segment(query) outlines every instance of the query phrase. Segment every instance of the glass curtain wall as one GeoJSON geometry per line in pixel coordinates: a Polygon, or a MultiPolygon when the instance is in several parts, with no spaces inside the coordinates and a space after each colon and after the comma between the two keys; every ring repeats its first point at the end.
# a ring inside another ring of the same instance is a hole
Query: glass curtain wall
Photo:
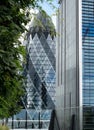
{"type": "Polygon", "coordinates": [[[39,12],[36,16],[36,19],[33,19],[33,21],[31,21],[31,25],[30,25],[28,33],[27,32],[26,47],[27,55],[25,68],[24,70],[24,74],[26,78],[25,82],[25,86],[26,94],[22,99],[22,102],[24,107],[21,112],[13,116],[12,120],[11,118],[10,120],[8,124],[9,124],[10,128],[12,127],[12,129],[21,129],[26,128],[30,129],[32,128],[36,129],[41,128],[47,129],[48,128],[51,116],[51,111],[54,109],[55,105],[55,91],[56,71],[56,64],[55,66],[56,60],[56,50],[55,45],[56,47],[55,40],[55,29],[51,19],[46,13],[47,12],[41,11],[43,12],[39,12]],[[39,25],[43,24],[42,25],[42,26],[39,25]]]}
{"type": "Polygon", "coordinates": [[[83,54],[82,56],[83,60],[83,130],[94,130],[94,0],[82,0],[82,39],[83,43],[82,46],[83,52],[82,50],[83,54]]]}

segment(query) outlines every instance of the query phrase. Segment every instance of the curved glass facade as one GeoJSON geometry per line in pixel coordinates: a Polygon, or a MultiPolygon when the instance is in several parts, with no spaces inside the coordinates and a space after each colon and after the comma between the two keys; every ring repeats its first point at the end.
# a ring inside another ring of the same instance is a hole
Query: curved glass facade
{"type": "Polygon", "coordinates": [[[93,130],[94,128],[94,0],[82,0],[82,43],[83,41],[82,47],[83,51],[82,52],[83,56],[82,54],[83,62],[83,81],[82,79],[83,83],[83,106],[84,104],[83,111],[83,129],[86,130],[93,130]]]}
{"type": "Polygon", "coordinates": [[[42,33],[40,38],[37,33],[36,33],[33,38],[30,34],[30,38],[29,41],[27,45],[28,60],[27,71],[27,84],[26,82],[27,90],[27,107],[34,109],[50,109],[54,108],[55,96],[55,79],[56,81],[55,72],[55,39],[52,39],[50,35],[50,33],[46,39],[45,35],[42,33]]]}
{"type": "Polygon", "coordinates": [[[40,25],[41,24],[35,24],[37,20],[33,20],[31,23],[29,30],[27,34],[26,45],[27,56],[26,63],[24,71],[24,74],[26,78],[25,83],[25,88],[26,92],[24,97],[22,98],[22,102],[24,107],[21,112],[13,116],[13,119],[10,119],[9,124],[9,126],[15,129],[16,128],[31,128],[37,129],[39,128],[46,129],[48,128],[51,116],[51,113],[55,106],[55,92],[56,72],[56,53],[55,33],[55,29],[53,28],[54,26],[49,16],[43,11],[44,12],[39,12],[36,16],[38,21],[40,21],[44,27],[43,29],[40,25]]]}

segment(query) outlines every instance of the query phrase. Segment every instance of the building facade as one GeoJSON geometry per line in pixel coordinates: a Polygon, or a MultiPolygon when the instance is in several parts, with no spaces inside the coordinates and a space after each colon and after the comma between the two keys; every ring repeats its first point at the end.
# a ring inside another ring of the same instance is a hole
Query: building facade
{"type": "Polygon", "coordinates": [[[56,60],[55,55],[56,55],[55,51],[56,47],[55,36],[56,34],[54,26],[51,19],[44,11],[40,11],[34,18],[31,23],[29,31],[27,35],[27,45],[26,43],[27,51],[27,57],[26,76],[27,77],[26,84],[27,99],[27,103],[26,105],[27,109],[32,111],[35,114],[31,114],[31,119],[36,120],[38,121],[35,124],[37,127],[39,123],[39,117],[41,121],[42,119],[43,124],[42,125],[43,128],[47,128],[49,124],[52,109],[54,109],[55,105],[55,98],[56,72],[56,60]]]}
{"type": "Polygon", "coordinates": [[[27,98],[27,107],[34,109],[50,109],[54,108],[55,96],[55,78],[56,80],[55,73],[56,69],[55,60],[55,45],[56,47],[55,40],[55,29],[53,24],[50,18],[45,12],[39,12],[34,20],[32,21],[30,29],[27,35],[27,67],[26,65],[27,73],[27,88],[28,93],[27,98]],[[41,23],[43,27],[44,28],[40,27],[40,23],[41,21],[41,23]],[[34,24],[38,21],[37,25],[34,24]],[[49,27],[51,26],[53,26],[53,27],[49,27]],[[29,87],[30,90],[28,90],[29,87]],[[49,25],[50,23],[50,26],[49,25]]]}
{"type": "Polygon", "coordinates": [[[57,88],[56,89],[57,94],[56,95],[56,113],[59,125],[60,130],[93,130],[94,128],[94,0],[60,0],[59,2],[60,4],[58,16],[57,21],[57,29],[58,33],[57,38],[57,49],[56,55],[57,59],[56,66],[57,77],[56,84],[57,88]]]}
{"type": "Polygon", "coordinates": [[[21,99],[23,107],[23,108],[20,113],[17,114],[12,117],[12,119],[9,119],[8,126],[13,129],[46,129],[48,128],[51,116],[51,112],[55,107],[55,95],[56,89],[55,91],[56,81],[56,49],[56,40],[55,42],[56,32],[54,26],[50,17],[44,11],[40,11],[38,14],[34,15],[34,17],[29,26],[29,29],[26,38],[26,40],[24,41],[26,45],[26,56],[27,54],[26,61],[26,65],[24,71],[25,79],[25,96],[21,99]]]}

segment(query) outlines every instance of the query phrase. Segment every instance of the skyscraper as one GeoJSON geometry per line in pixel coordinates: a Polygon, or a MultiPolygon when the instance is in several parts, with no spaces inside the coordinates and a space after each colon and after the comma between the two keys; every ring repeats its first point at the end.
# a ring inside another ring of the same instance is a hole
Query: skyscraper
{"type": "Polygon", "coordinates": [[[42,10],[37,14],[35,15],[29,27],[28,33],[27,33],[25,42],[26,46],[26,65],[24,65],[24,70],[23,74],[24,74],[26,78],[25,83],[25,95],[21,98],[21,102],[18,102],[23,105],[23,108],[20,113],[18,113],[11,118],[13,119],[10,118],[8,122],[9,127],[13,129],[19,128],[22,129],[29,129],[36,128],[34,129],[42,128],[46,129],[48,128],[51,116],[51,112],[55,107],[55,101],[56,83],[56,40],[55,42],[56,32],[54,26],[50,17],[42,10]]]}
{"type": "Polygon", "coordinates": [[[57,82],[56,84],[57,88],[56,109],[56,113],[58,120],[60,130],[93,130],[94,128],[94,0],[61,0],[59,1],[60,5],[58,16],[58,20],[57,18],[58,23],[57,48],[57,77],[57,82]]]}
{"type": "Polygon", "coordinates": [[[56,64],[55,53],[55,47],[56,45],[55,40],[55,36],[56,34],[54,26],[51,19],[44,11],[40,11],[37,15],[35,15],[30,26],[29,33],[28,31],[27,38],[27,59],[26,74],[27,80],[26,84],[27,100],[27,109],[31,109],[36,116],[32,116],[32,120],[33,119],[41,118],[41,120],[50,120],[50,117],[51,111],[54,107],[55,99],[55,83],[56,77],[55,70],[56,72],[56,67],[55,62],[56,64]],[[38,117],[39,115],[40,117],[38,117]],[[41,113],[41,116],[40,115],[41,113]]]}

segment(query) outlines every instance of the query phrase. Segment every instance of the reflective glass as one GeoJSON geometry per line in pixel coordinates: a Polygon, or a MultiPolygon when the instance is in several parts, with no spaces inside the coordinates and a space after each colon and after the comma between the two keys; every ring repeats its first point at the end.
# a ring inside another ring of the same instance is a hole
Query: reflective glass
{"type": "Polygon", "coordinates": [[[83,106],[84,104],[83,113],[84,117],[83,118],[83,129],[86,130],[91,130],[91,129],[93,130],[94,126],[92,124],[92,118],[94,118],[94,113],[91,117],[91,113],[93,113],[92,110],[90,109],[93,109],[94,107],[94,0],[82,0],[82,39],[83,43],[82,47],[83,51],[82,55],[83,63],[83,106]],[[90,112],[88,111],[92,111],[91,112],[90,112]]]}

